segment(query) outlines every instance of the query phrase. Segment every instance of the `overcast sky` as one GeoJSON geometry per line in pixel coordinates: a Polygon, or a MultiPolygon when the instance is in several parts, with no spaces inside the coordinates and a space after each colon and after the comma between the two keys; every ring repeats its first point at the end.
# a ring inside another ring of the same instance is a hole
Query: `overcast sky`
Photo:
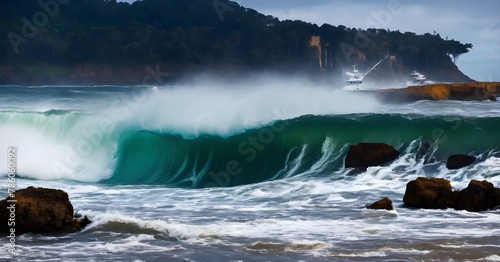
{"type": "Polygon", "coordinates": [[[322,25],[324,23],[335,25],[344,25],[348,27],[365,28],[369,27],[388,28],[392,30],[409,31],[420,34],[437,32],[444,38],[455,39],[464,43],[471,43],[475,46],[469,53],[461,56],[457,62],[458,67],[467,75],[475,80],[490,81],[500,81],[500,0],[479,0],[475,1],[461,0],[361,0],[354,1],[348,0],[236,0],[240,5],[254,9],[263,14],[277,16],[280,20],[287,19],[297,19],[322,25]]]}

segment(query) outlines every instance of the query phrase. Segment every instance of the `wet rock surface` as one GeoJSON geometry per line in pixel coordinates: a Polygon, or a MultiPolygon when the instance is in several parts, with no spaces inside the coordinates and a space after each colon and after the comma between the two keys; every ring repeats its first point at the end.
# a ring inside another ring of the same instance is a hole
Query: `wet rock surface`
{"type": "Polygon", "coordinates": [[[374,204],[367,205],[366,208],[371,209],[379,209],[392,210],[394,209],[392,203],[392,201],[387,197],[386,197],[382,199],[373,203],[374,204]]]}
{"type": "Polygon", "coordinates": [[[28,188],[15,191],[12,196],[0,201],[0,208],[2,211],[0,214],[0,232],[7,233],[14,229],[16,235],[27,233],[44,233],[67,232],[77,231],[82,229],[91,222],[86,216],[78,218],[74,217],[73,207],[70,201],[67,193],[62,190],[43,188],[28,187],[28,188]]]}
{"type": "Polygon", "coordinates": [[[380,143],[360,143],[357,145],[351,145],[348,151],[345,161],[345,167],[348,168],[366,169],[367,167],[374,166],[379,166],[395,160],[399,154],[399,152],[391,146],[386,144],[380,143]]]}
{"type": "Polygon", "coordinates": [[[476,157],[472,156],[459,154],[460,155],[452,155],[447,159],[446,166],[449,169],[457,169],[471,165],[475,160],[476,162],[476,157]]]}
{"type": "Polygon", "coordinates": [[[442,178],[430,178],[420,177],[415,180],[411,181],[407,184],[406,191],[403,200],[404,204],[409,207],[432,209],[440,209],[453,208],[457,210],[464,210],[472,212],[478,212],[497,208],[500,204],[500,188],[495,188],[493,184],[485,180],[481,181],[473,180],[469,183],[468,187],[462,190],[452,190],[450,181],[442,178]]]}

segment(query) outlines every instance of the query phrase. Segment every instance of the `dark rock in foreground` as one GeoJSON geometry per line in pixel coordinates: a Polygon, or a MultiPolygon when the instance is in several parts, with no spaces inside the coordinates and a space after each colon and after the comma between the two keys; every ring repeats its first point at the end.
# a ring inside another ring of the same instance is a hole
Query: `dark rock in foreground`
{"type": "Polygon", "coordinates": [[[473,180],[469,183],[468,187],[460,191],[453,191],[448,180],[440,178],[428,178],[420,177],[415,180],[411,181],[407,184],[406,191],[403,200],[406,206],[419,208],[436,209],[454,208],[457,210],[466,210],[472,212],[478,212],[495,208],[500,206],[500,188],[495,188],[492,183],[485,181],[481,181],[473,180]]]}
{"type": "Polygon", "coordinates": [[[471,165],[475,160],[476,162],[476,157],[472,156],[459,154],[460,155],[452,155],[447,159],[446,166],[449,169],[458,169],[467,166],[471,165]]]}
{"type": "Polygon", "coordinates": [[[80,219],[75,219],[73,215],[73,207],[70,201],[67,193],[61,190],[53,189],[28,187],[28,188],[15,191],[13,198],[8,198],[0,201],[0,228],[0,233],[10,233],[13,228],[17,236],[28,232],[35,233],[43,233],[68,232],[80,230],[90,223],[87,217],[80,219]],[[15,225],[8,222],[11,217],[15,217],[15,225]]]}
{"type": "Polygon", "coordinates": [[[454,206],[456,196],[456,192],[453,192],[451,186],[450,181],[440,178],[430,178],[420,177],[415,180],[411,181],[407,184],[406,190],[403,201],[406,206],[411,207],[433,209],[445,209],[454,206]]]}
{"type": "Polygon", "coordinates": [[[365,169],[371,166],[379,166],[396,159],[399,154],[399,152],[391,146],[381,143],[360,143],[357,145],[351,145],[348,151],[345,161],[345,168],[352,168],[365,169]]]}
{"type": "Polygon", "coordinates": [[[393,208],[392,201],[388,198],[386,197],[382,199],[378,201],[377,201],[370,205],[367,205],[366,208],[371,209],[378,209],[393,210],[393,208]]]}
{"type": "Polygon", "coordinates": [[[492,183],[485,180],[483,181],[471,180],[468,187],[460,191],[457,197],[456,202],[455,208],[458,210],[465,210],[473,212],[477,212],[495,208],[500,205],[500,188],[495,188],[492,183]]]}

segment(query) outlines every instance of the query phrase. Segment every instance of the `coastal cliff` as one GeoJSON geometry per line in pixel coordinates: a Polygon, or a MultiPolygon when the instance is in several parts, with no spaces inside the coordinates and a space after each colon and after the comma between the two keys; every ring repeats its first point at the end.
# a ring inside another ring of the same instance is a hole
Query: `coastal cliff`
{"type": "Polygon", "coordinates": [[[378,98],[384,101],[393,102],[398,101],[403,102],[407,101],[430,100],[451,100],[470,101],[477,100],[475,101],[491,100],[496,101],[496,97],[500,96],[500,82],[472,82],[468,83],[443,83],[415,86],[411,86],[400,89],[387,89],[379,90],[375,92],[378,98]]]}
{"type": "Polygon", "coordinates": [[[124,2],[96,0],[68,1],[55,8],[57,15],[45,13],[37,0],[4,0],[0,12],[0,35],[7,36],[0,39],[0,85],[16,84],[21,85],[115,85],[163,84],[198,74],[208,74],[220,78],[245,76],[251,73],[273,73],[285,75],[300,75],[329,83],[342,82],[343,71],[355,64],[364,73],[388,53],[388,59],[373,71],[366,80],[384,84],[390,81],[406,79],[411,70],[417,69],[434,81],[451,82],[467,82],[472,80],[457,68],[449,55],[457,57],[472,50],[473,45],[441,37],[438,33],[421,35],[409,32],[392,31],[386,28],[361,30],[340,25],[319,25],[302,21],[281,20],[227,0],[210,1],[190,0],[143,0],[129,4],[124,2]],[[48,22],[41,24],[32,19],[34,13],[50,16],[48,22]],[[161,72],[170,72],[168,77],[150,72],[161,64],[161,72]],[[367,45],[361,44],[359,40],[368,38],[367,45]]]}

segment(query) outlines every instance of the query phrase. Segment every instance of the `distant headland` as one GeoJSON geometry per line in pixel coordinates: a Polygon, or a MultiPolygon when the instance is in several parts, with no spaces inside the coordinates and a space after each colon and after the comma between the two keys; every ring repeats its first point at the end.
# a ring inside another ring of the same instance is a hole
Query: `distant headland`
{"type": "Polygon", "coordinates": [[[361,69],[367,69],[389,52],[389,58],[373,71],[368,80],[384,83],[389,79],[399,81],[407,77],[412,70],[418,70],[434,81],[451,82],[468,82],[473,81],[461,72],[455,64],[456,58],[472,49],[472,44],[441,37],[437,32],[420,35],[410,32],[402,32],[376,28],[364,30],[338,25],[317,25],[302,21],[281,20],[226,0],[144,0],[128,4],[114,0],[46,1],[28,0],[24,1],[4,0],[0,12],[0,35],[7,36],[0,39],[0,84],[40,85],[59,84],[79,84],[86,85],[109,84],[133,85],[150,84],[163,84],[194,74],[205,73],[221,76],[244,75],[248,72],[276,72],[282,74],[293,74],[300,73],[330,80],[342,77],[343,70],[354,64],[361,69]]]}

